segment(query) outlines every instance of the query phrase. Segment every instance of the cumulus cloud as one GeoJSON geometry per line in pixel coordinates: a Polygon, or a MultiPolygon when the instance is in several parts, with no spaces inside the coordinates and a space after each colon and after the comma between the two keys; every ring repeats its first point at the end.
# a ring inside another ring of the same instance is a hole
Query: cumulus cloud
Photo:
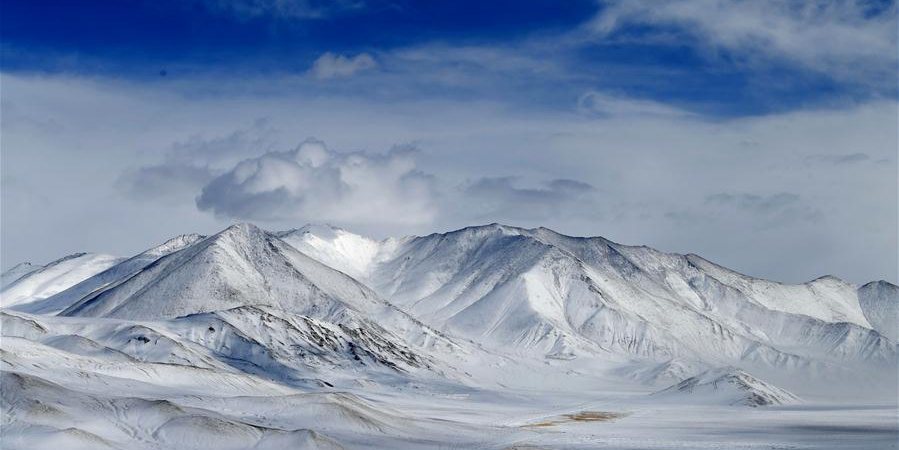
{"type": "Polygon", "coordinates": [[[227,172],[217,177],[204,186],[196,202],[199,209],[226,217],[254,220],[330,221],[348,224],[416,225],[430,223],[436,214],[434,202],[435,193],[432,177],[417,170],[414,158],[416,150],[408,147],[397,147],[383,154],[361,152],[338,153],[327,148],[323,142],[311,138],[289,152],[267,152],[260,156],[242,161],[227,172]]]}
{"type": "Polygon", "coordinates": [[[574,179],[553,179],[536,183],[514,176],[480,178],[460,184],[425,172],[418,167],[418,150],[412,147],[396,147],[385,153],[356,152],[344,153],[331,150],[321,140],[308,139],[291,151],[272,151],[241,161],[225,172],[204,183],[196,200],[197,208],[223,218],[281,223],[299,223],[311,221],[325,221],[351,227],[374,228],[395,227],[426,229],[438,224],[457,223],[461,226],[480,221],[512,221],[516,223],[541,225],[550,219],[557,221],[577,215],[588,216],[595,213],[596,189],[590,184],[574,179]]]}
{"type": "Polygon", "coordinates": [[[326,52],[319,57],[313,64],[309,72],[313,76],[318,79],[323,80],[349,77],[361,72],[373,69],[377,67],[377,63],[373,57],[367,53],[361,53],[354,56],[347,56],[326,52]]]}
{"type": "Polygon", "coordinates": [[[594,30],[605,35],[633,24],[672,27],[683,33],[697,37],[712,49],[732,52],[732,56],[753,63],[766,59],[796,64],[841,79],[875,79],[886,88],[895,89],[896,47],[896,2],[877,3],[864,0],[846,0],[797,2],[774,0],[680,0],[661,2],[640,0],[626,1],[611,0],[605,2],[603,10],[592,24],[594,30]]]}

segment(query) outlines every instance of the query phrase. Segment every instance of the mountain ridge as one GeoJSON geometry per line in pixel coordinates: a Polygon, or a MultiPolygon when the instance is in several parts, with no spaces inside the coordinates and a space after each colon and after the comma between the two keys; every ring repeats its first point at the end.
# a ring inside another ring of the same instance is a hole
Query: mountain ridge
{"type": "MultiPolygon", "coordinates": [[[[380,269],[374,268],[368,280],[377,292],[434,326],[451,332],[460,327],[470,330],[462,335],[477,340],[497,330],[498,323],[480,325],[469,321],[460,314],[473,305],[479,308],[467,316],[480,317],[489,303],[502,310],[510,305],[496,298],[497,288],[535,290],[526,280],[545,274],[543,286],[558,285],[560,258],[571,258],[566,267],[580,275],[566,275],[572,283],[585,282],[580,292],[592,292],[593,304],[605,304],[596,311],[607,325],[590,325],[594,330],[608,330],[612,323],[631,322],[637,327],[621,336],[610,335],[600,339],[601,347],[657,354],[661,357],[679,356],[666,344],[656,349],[632,345],[644,341],[676,343],[681,340],[672,336],[649,338],[641,333],[659,334],[666,331],[638,323],[656,323],[665,316],[644,316],[660,302],[674,301],[674,312],[686,307],[698,321],[726,324],[721,330],[725,335],[742,334],[757,343],[743,344],[744,350],[724,350],[735,356],[777,361],[807,343],[796,333],[784,335],[785,330],[773,328],[768,324],[789,320],[828,347],[813,357],[825,357],[829,353],[843,359],[872,347],[880,350],[863,354],[884,361],[895,359],[895,349],[867,333],[872,328],[858,304],[854,286],[832,277],[823,277],[797,286],[751,278],[714,264],[698,256],[660,252],[645,246],[625,246],[601,237],[586,238],[565,236],[545,228],[527,229],[496,224],[463,228],[450,232],[403,238],[380,269]],[[484,267],[466,272],[473,265],[481,264],[508,249],[518,246],[520,257],[525,246],[536,250],[544,256],[532,255],[527,267],[498,281],[509,266],[505,262],[494,268],[484,267]],[[743,325],[730,319],[736,313],[744,315],[761,314],[769,319],[755,319],[770,329],[762,334],[739,331],[743,325]],[[772,333],[794,343],[776,350],[768,357],[758,353],[774,343],[765,336],[772,333]],[[471,290],[483,276],[495,278],[477,292],[471,290]],[[536,261],[541,261],[557,269],[535,267],[536,261]],[[633,302],[642,298],[643,309],[633,309],[633,302]],[[518,288],[508,287],[509,279],[521,281],[518,288]],[[719,278],[732,281],[736,286],[721,282],[719,278]],[[439,253],[447,245],[451,253],[439,253]],[[848,328],[836,324],[842,322],[850,324],[848,328]],[[386,275],[378,279],[378,270],[386,275]]],[[[561,320],[576,319],[578,308],[528,318],[535,339],[555,333],[555,340],[544,345],[544,350],[557,356],[572,355],[569,350],[591,318],[579,318],[568,331],[555,326],[561,320]]],[[[556,295],[556,300],[522,305],[525,311],[566,303],[556,295]]],[[[680,336],[697,343],[703,338],[680,336]]],[[[518,339],[513,336],[503,341],[506,345],[518,339]]]]}
{"type": "MultiPolygon", "coordinates": [[[[745,276],[699,257],[618,244],[607,239],[569,237],[545,228],[526,229],[495,224],[427,235],[374,240],[331,226],[310,226],[274,233],[250,224],[236,224],[209,236],[183,235],[107,267],[69,267],[80,275],[54,279],[55,295],[28,297],[0,309],[0,367],[4,373],[2,406],[12,412],[3,427],[23,444],[74,444],[87,448],[114,442],[117,448],[172,448],[189,438],[197,449],[208,443],[231,448],[326,444],[334,448],[411,448],[463,440],[465,448],[503,448],[584,429],[590,433],[625,426],[644,434],[647,418],[705,414],[705,424],[726,416],[753,417],[778,404],[817,415],[824,402],[874,402],[895,397],[897,352],[894,327],[899,288],[883,281],[856,286],[829,276],[792,286],[745,276]]],[[[827,412],[845,419],[883,409],[837,410],[827,412]]]]}
{"type": "Polygon", "coordinates": [[[34,305],[16,307],[25,312],[59,312],[63,316],[91,316],[167,320],[249,306],[273,308],[284,313],[326,320],[363,319],[385,320],[413,341],[432,341],[445,333],[457,342],[470,341],[491,351],[540,354],[553,359],[589,358],[608,352],[662,362],[674,358],[712,365],[745,364],[761,370],[851,365],[855,361],[884,365],[896,361],[896,345],[887,328],[895,300],[889,283],[868,283],[887,294],[866,296],[865,302],[859,301],[860,288],[828,275],[796,286],[748,277],[692,254],[665,253],[648,247],[619,244],[602,237],[570,237],[544,227],[528,229],[498,224],[465,227],[446,233],[373,240],[330,225],[312,224],[283,232],[268,232],[246,223],[235,224],[211,236],[183,235],[140,254],[34,305]]]}

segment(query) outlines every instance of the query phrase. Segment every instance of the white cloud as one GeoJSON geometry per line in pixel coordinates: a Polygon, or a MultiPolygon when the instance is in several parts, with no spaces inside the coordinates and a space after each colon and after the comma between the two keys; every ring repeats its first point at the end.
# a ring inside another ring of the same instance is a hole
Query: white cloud
{"type": "Polygon", "coordinates": [[[289,152],[271,152],[240,162],[228,172],[210,181],[197,199],[199,209],[232,218],[269,221],[290,220],[301,222],[326,221],[345,224],[388,225],[408,226],[432,223],[437,211],[434,202],[435,194],[431,177],[417,170],[414,158],[415,150],[410,148],[395,148],[384,154],[377,154],[361,152],[339,153],[329,150],[322,141],[309,139],[289,152]]]}
{"type": "Polygon", "coordinates": [[[590,91],[579,97],[577,107],[579,112],[590,115],[626,117],[642,116],[663,117],[671,118],[692,116],[690,112],[662,103],[649,100],[637,99],[595,91],[590,91]]]}
{"type": "Polygon", "coordinates": [[[313,64],[310,70],[310,74],[316,78],[322,80],[350,77],[360,72],[373,69],[377,67],[377,63],[373,57],[365,52],[352,57],[326,52],[319,57],[313,64]]]}
{"type": "MultiPolygon", "coordinates": [[[[363,152],[341,153],[329,149],[322,140],[308,139],[293,150],[284,152],[272,151],[242,161],[203,185],[196,200],[199,209],[229,219],[296,223],[324,221],[350,227],[387,228],[393,227],[426,229],[446,223],[458,223],[463,226],[479,222],[499,220],[538,225],[545,220],[567,220],[574,216],[589,217],[596,207],[595,187],[582,181],[562,177],[532,184],[517,176],[491,176],[460,183],[418,169],[418,151],[410,147],[396,147],[383,154],[363,152]]],[[[158,170],[157,165],[144,170],[158,170]]],[[[197,190],[186,189],[185,195],[197,190]]]]}
{"type": "Polygon", "coordinates": [[[632,24],[642,24],[677,27],[680,31],[698,37],[712,49],[730,50],[750,64],[770,59],[796,64],[844,80],[864,80],[894,90],[897,58],[896,17],[896,3],[892,2],[876,11],[876,3],[864,0],[807,1],[757,0],[677,0],[661,2],[643,0],[611,1],[604,2],[603,12],[592,22],[592,29],[604,35],[632,24]]]}

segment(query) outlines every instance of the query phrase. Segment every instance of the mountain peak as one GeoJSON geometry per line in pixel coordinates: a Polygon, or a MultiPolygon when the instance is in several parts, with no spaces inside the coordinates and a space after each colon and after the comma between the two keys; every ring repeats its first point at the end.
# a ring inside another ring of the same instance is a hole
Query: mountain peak
{"type": "Polygon", "coordinates": [[[469,226],[444,233],[435,233],[432,235],[442,235],[446,236],[453,235],[480,235],[496,233],[501,233],[507,235],[518,235],[523,234],[526,230],[518,227],[500,224],[495,222],[489,224],[469,226]]]}
{"type": "Polygon", "coordinates": [[[217,234],[228,234],[239,233],[248,234],[260,232],[263,232],[259,227],[254,224],[247,222],[242,222],[233,224],[217,234]]]}
{"type": "Polygon", "coordinates": [[[808,282],[807,284],[820,283],[828,283],[826,282],[835,283],[845,283],[845,281],[831,274],[827,274],[816,278],[808,282]]]}
{"type": "Polygon", "coordinates": [[[899,289],[899,286],[896,285],[885,280],[877,280],[875,281],[871,281],[865,284],[860,288],[875,289],[899,289]]]}
{"type": "Polygon", "coordinates": [[[264,230],[253,224],[249,223],[236,223],[213,235],[210,238],[212,244],[227,242],[243,244],[265,240],[269,234],[264,230]]]}
{"type": "Polygon", "coordinates": [[[184,249],[164,256],[123,281],[84,299],[64,310],[61,314],[69,316],[116,317],[148,319],[165,319],[199,313],[223,310],[246,305],[263,305],[302,314],[327,314],[350,307],[366,307],[375,301],[364,287],[345,275],[310,258],[279,238],[251,224],[239,223],[184,249]]]}

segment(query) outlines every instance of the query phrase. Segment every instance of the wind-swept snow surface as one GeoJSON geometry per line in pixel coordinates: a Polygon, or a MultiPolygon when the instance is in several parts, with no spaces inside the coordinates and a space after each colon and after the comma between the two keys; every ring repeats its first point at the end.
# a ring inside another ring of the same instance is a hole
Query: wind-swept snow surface
{"type": "MultiPolygon", "coordinates": [[[[5,285],[0,293],[2,307],[9,307],[43,299],[65,290],[87,278],[105,270],[121,261],[121,259],[109,255],[88,253],[76,253],[57,260],[37,269],[29,271],[15,280],[5,285]]],[[[15,266],[13,270],[21,266],[15,266]]]]}
{"type": "Polygon", "coordinates": [[[74,303],[99,290],[115,284],[132,276],[161,257],[179,250],[200,240],[202,236],[192,234],[175,237],[156,247],[152,248],[133,257],[124,260],[84,280],[73,286],[39,301],[34,301],[18,306],[16,310],[38,313],[56,313],[70,306],[74,303]]]}
{"type": "Polygon", "coordinates": [[[210,236],[182,235],[127,259],[81,253],[44,266],[18,266],[4,274],[0,351],[4,448],[346,448],[896,448],[897,286],[881,281],[858,287],[829,276],[792,286],[744,276],[698,257],[618,244],[602,238],[571,238],[543,228],[525,229],[495,224],[440,234],[374,240],[334,227],[316,224],[277,234],[241,223],[210,236]]]}

